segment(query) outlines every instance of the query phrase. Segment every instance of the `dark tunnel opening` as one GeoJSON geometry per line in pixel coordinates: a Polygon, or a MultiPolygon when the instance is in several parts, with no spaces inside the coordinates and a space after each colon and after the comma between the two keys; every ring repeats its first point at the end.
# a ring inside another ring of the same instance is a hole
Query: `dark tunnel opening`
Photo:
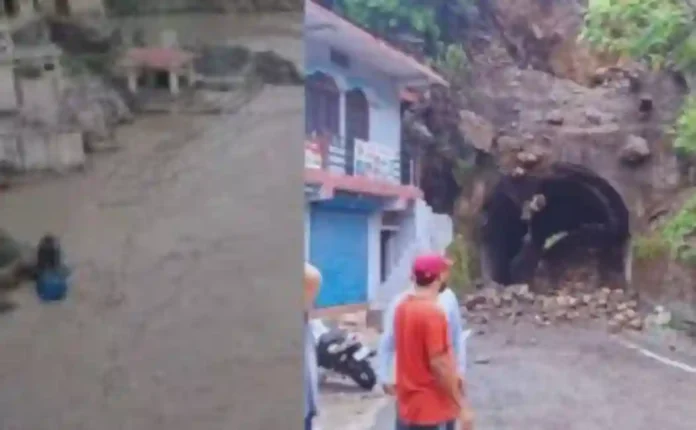
{"type": "Polygon", "coordinates": [[[538,178],[527,177],[521,178],[503,177],[488,196],[483,209],[484,220],[481,237],[483,269],[484,276],[500,284],[531,283],[541,263],[559,266],[563,256],[573,255],[578,258],[577,248],[592,249],[597,254],[596,263],[603,282],[614,284],[625,282],[624,266],[629,236],[629,214],[621,196],[608,182],[590,170],[578,165],[566,164],[553,165],[549,174],[538,178]]]}

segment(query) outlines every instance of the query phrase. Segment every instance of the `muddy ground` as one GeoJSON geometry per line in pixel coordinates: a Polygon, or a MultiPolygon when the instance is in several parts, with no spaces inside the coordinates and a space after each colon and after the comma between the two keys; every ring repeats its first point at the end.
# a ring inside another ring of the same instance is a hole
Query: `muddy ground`
{"type": "Polygon", "coordinates": [[[118,132],[124,148],[116,153],[96,156],[86,171],[13,189],[0,195],[1,226],[20,239],[35,241],[48,230],[62,236],[68,261],[75,269],[74,287],[67,302],[51,306],[39,304],[28,287],[12,296],[19,308],[0,317],[0,413],[3,429],[27,430],[80,429],[161,429],[282,428],[301,409],[300,340],[299,294],[289,286],[300,285],[298,266],[301,253],[301,151],[294,149],[302,139],[301,87],[269,88],[236,115],[209,117],[164,116],[142,119],[118,132]],[[298,279],[287,279],[287,273],[297,273],[298,279]]]}
{"type": "MultiPolygon", "coordinates": [[[[696,350],[686,343],[657,341],[662,334],[651,333],[611,336],[600,328],[564,326],[540,328],[525,324],[498,324],[473,337],[470,344],[469,388],[476,411],[476,428],[480,430],[510,430],[522,428],[541,430],[556,430],[562,428],[585,430],[647,430],[656,429],[683,430],[692,429],[696,418],[693,401],[696,396],[696,350]]],[[[372,430],[393,430],[394,406],[390,403],[381,407],[372,424],[372,430]]]]}

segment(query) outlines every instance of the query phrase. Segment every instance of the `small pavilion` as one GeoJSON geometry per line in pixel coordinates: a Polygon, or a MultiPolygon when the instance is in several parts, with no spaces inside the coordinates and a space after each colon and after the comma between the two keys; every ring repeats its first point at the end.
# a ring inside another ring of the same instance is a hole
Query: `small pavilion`
{"type": "Polygon", "coordinates": [[[173,95],[178,95],[180,91],[179,83],[182,76],[190,87],[195,83],[194,61],[195,55],[188,51],[172,47],[135,47],[126,51],[119,62],[119,66],[125,70],[129,90],[134,94],[138,92],[138,80],[142,76],[153,78],[158,74],[167,73],[169,91],[173,95]]]}

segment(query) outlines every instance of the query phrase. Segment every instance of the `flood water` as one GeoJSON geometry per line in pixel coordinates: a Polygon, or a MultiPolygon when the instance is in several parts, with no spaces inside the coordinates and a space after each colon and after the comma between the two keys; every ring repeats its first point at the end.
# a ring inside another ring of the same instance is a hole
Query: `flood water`
{"type": "MultiPolygon", "coordinates": [[[[60,235],[68,261],[75,268],[74,285],[67,302],[54,305],[40,304],[28,286],[12,296],[19,308],[0,317],[0,415],[3,429],[34,430],[184,429],[281,428],[288,423],[273,421],[278,416],[294,416],[301,405],[299,363],[300,317],[295,314],[301,295],[291,287],[300,284],[298,267],[302,253],[301,185],[303,104],[301,87],[268,87],[238,114],[213,117],[162,116],[143,118],[117,131],[123,148],[116,153],[93,155],[86,171],[47,179],[0,193],[0,226],[20,239],[35,242],[47,231],[60,235]],[[258,401],[272,384],[289,402],[265,406],[258,401]],[[270,333],[277,338],[280,330],[285,340],[267,344],[270,333]],[[297,262],[286,254],[296,248],[297,262]],[[288,279],[286,273],[297,273],[298,279],[288,279]],[[281,413],[263,413],[270,406],[281,413]]],[[[192,36],[202,29],[237,42],[250,39],[301,59],[300,32],[294,39],[288,31],[281,40],[271,32],[273,17],[230,29],[226,23],[243,22],[225,18],[207,18],[190,27],[192,36]]],[[[162,26],[187,25],[187,18],[178,15],[162,26]]],[[[296,18],[287,27],[302,24],[296,18]]]]}

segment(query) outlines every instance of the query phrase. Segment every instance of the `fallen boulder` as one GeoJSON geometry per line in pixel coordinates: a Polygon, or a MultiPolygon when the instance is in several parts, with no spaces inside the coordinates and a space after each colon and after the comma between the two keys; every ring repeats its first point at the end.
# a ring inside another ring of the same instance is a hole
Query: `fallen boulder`
{"type": "Polygon", "coordinates": [[[651,150],[645,138],[633,135],[629,135],[626,142],[619,152],[619,159],[625,164],[633,165],[641,163],[651,156],[651,150]]]}

